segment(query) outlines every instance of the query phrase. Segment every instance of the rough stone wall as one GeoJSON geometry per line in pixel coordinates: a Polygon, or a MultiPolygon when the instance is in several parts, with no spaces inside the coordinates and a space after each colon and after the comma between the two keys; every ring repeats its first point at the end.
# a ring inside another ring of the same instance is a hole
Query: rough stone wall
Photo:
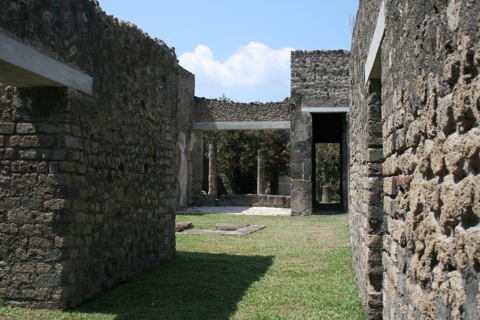
{"type": "Polygon", "coordinates": [[[348,68],[350,55],[348,50],[330,50],[326,51],[316,50],[314,51],[292,51],[291,58],[291,93],[302,94],[302,107],[343,107],[348,106],[349,92],[349,72],[348,68]]]}
{"type": "Polygon", "coordinates": [[[175,206],[177,202],[179,153],[177,120],[179,105],[187,105],[178,89],[193,87],[193,77],[186,74],[179,67],[174,53],[159,40],[153,40],[132,25],[118,21],[102,12],[96,1],[59,0],[31,2],[12,0],[0,2],[0,27],[13,36],[60,61],[76,67],[93,77],[93,96],[87,96],[72,89],[60,88],[20,89],[3,86],[0,92],[0,185],[0,297],[13,303],[37,307],[72,307],[100,292],[173,256],[175,252],[175,206]]]}
{"type": "Polygon", "coordinates": [[[385,125],[383,129],[385,162],[383,172],[385,176],[385,206],[388,216],[388,229],[384,240],[385,296],[384,315],[393,318],[399,315],[430,318],[478,319],[480,315],[479,274],[480,270],[480,161],[479,157],[480,147],[480,79],[478,72],[480,61],[480,5],[479,1],[457,0],[443,1],[418,1],[388,2],[386,8],[388,31],[384,40],[385,52],[382,57],[382,65],[388,66],[393,61],[388,71],[382,75],[385,125]]]}
{"type": "MultiPolygon", "coordinates": [[[[67,114],[61,112],[69,108],[68,90],[64,88],[52,88],[37,90],[25,90],[18,92],[13,88],[1,87],[0,150],[1,171],[0,176],[0,294],[2,299],[31,303],[33,306],[54,307],[58,301],[62,299],[62,269],[74,267],[63,263],[63,255],[72,254],[79,258],[81,252],[67,252],[63,249],[64,237],[58,235],[59,220],[66,218],[64,208],[71,205],[66,198],[66,192],[73,192],[65,182],[75,178],[76,164],[69,159],[78,156],[77,150],[71,150],[67,141],[72,141],[72,126],[67,122],[67,114]],[[53,123],[46,120],[54,111],[59,119],[53,123]],[[54,174],[53,172],[65,172],[64,174],[54,174]],[[31,98],[31,104],[26,100],[31,98]]],[[[85,170],[80,162],[77,170],[85,170]]],[[[70,220],[76,218],[69,215],[70,220]]]]}
{"type": "Polygon", "coordinates": [[[382,319],[382,281],[383,277],[382,256],[384,211],[382,194],[383,190],[382,165],[383,155],[382,150],[381,87],[378,80],[367,83],[367,87],[365,102],[355,98],[355,91],[352,92],[352,106],[350,116],[349,141],[350,151],[349,202],[350,224],[350,234],[353,262],[360,295],[364,303],[367,314],[370,319],[382,319]]]}
{"type": "MultiPolygon", "coordinates": [[[[385,271],[383,277],[383,319],[478,319],[480,312],[479,276],[480,268],[480,183],[479,172],[480,132],[478,125],[480,114],[480,79],[478,72],[480,61],[480,2],[465,0],[436,1],[405,0],[401,1],[386,1],[386,31],[381,50],[381,96],[383,127],[384,225],[382,264],[385,271]]],[[[371,85],[365,85],[364,66],[381,1],[361,1],[356,23],[352,48],[352,89],[351,120],[366,121],[368,117],[371,85]]],[[[364,247],[368,244],[368,232],[364,232],[365,244],[354,247],[353,254],[363,260],[354,260],[357,274],[369,263],[364,247]]],[[[362,212],[352,213],[351,229],[361,228],[369,211],[364,208],[362,212]]],[[[351,163],[357,172],[368,170],[366,160],[360,156],[351,163]]],[[[368,198],[367,191],[358,187],[356,195],[352,194],[352,198],[368,198]]],[[[361,154],[362,143],[356,142],[351,148],[361,154]]],[[[365,287],[367,283],[357,276],[360,287],[365,287]]],[[[352,175],[351,184],[359,182],[352,175]]]]}
{"type": "Polygon", "coordinates": [[[349,146],[350,150],[349,161],[349,196],[350,236],[354,269],[360,296],[369,319],[381,319],[383,310],[382,285],[383,272],[382,261],[383,228],[384,214],[382,202],[382,165],[383,155],[382,148],[381,85],[380,81],[373,80],[365,84],[363,64],[366,60],[371,40],[373,35],[381,1],[362,1],[357,14],[357,19],[352,46],[350,68],[350,82],[349,146]]]}
{"type": "Polygon", "coordinates": [[[250,121],[290,121],[290,103],[288,98],[282,102],[259,103],[255,102],[249,103],[240,103],[225,99],[217,99],[195,98],[195,120],[198,122],[217,122],[250,121]]]}
{"type": "Polygon", "coordinates": [[[348,51],[338,50],[336,51],[293,51],[291,55],[291,98],[293,102],[291,109],[291,177],[292,215],[311,215],[313,208],[313,182],[312,178],[313,166],[312,161],[313,135],[311,114],[307,112],[302,112],[302,108],[348,107],[348,68],[350,55],[348,51]]]}

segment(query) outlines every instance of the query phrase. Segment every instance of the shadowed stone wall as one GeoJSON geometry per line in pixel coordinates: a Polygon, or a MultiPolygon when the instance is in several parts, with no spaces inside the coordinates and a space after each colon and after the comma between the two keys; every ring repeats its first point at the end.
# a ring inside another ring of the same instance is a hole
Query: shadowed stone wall
{"type": "Polygon", "coordinates": [[[479,277],[480,267],[480,176],[480,132],[478,126],[480,115],[480,78],[477,73],[480,63],[479,29],[480,3],[466,0],[434,1],[406,0],[402,1],[385,1],[386,30],[381,47],[381,78],[365,82],[365,63],[380,8],[381,1],[360,1],[352,47],[351,74],[352,89],[351,100],[351,197],[355,211],[351,211],[352,248],[358,285],[370,318],[403,319],[478,319],[480,311],[479,277]],[[378,101],[381,105],[383,152],[383,229],[376,229],[377,210],[381,202],[376,200],[377,187],[369,186],[371,170],[367,145],[376,137],[369,136],[377,122],[369,122],[378,101]],[[383,284],[381,305],[377,304],[378,286],[374,285],[377,279],[379,236],[383,238],[382,253],[383,284]]]}
{"type": "Polygon", "coordinates": [[[152,39],[131,24],[120,22],[102,12],[96,1],[28,1],[0,1],[0,26],[6,33],[62,62],[75,67],[93,77],[93,97],[67,88],[24,88],[0,87],[0,298],[15,304],[36,307],[71,307],[173,256],[175,252],[175,206],[178,201],[180,152],[186,152],[178,144],[180,133],[184,134],[186,150],[191,139],[189,119],[177,119],[185,114],[181,108],[192,109],[194,77],[179,67],[174,52],[159,40],[152,39]]]}

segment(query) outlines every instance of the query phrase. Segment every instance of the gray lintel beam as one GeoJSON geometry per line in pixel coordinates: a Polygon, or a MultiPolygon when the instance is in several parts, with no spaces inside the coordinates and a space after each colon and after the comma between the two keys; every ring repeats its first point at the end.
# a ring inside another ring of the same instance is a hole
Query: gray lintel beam
{"type": "Polygon", "coordinates": [[[93,79],[88,75],[54,59],[8,36],[0,30],[0,82],[17,87],[34,87],[57,86],[64,86],[72,88],[92,96],[93,79]]]}
{"type": "Polygon", "coordinates": [[[193,128],[195,130],[266,130],[273,129],[290,130],[290,121],[245,121],[243,122],[198,122],[194,123],[193,128]]]}
{"type": "Polygon", "coordinates": [[[306,106],[304,107],[302,106],[301,110],[302,112],[313,113],[349,113],[350,108],[348,107],[310,107],[306,106]]]}
{"type": "Polygon", "coordinates": [[[365,83],[367,83],[369,79],[381,79],[381,46],[386,27],[385,12],[385,2],[383,1],[381,5],[374,33],[365,65],[365,83]]]}

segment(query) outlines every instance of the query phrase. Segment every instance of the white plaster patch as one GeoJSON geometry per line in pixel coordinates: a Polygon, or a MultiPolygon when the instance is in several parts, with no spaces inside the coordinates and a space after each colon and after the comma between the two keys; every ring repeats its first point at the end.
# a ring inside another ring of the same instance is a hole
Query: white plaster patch
{"type": "Polygon", "coordinates": [[[180,151],[180,166],[178,176],[180,187],[180,207],[185,207],[187,203],[187,195],[188,175],[188,171],[187,160],[185,152],[186,148],[186,136],[184,132],[180,132],[178,139],[178,144],[180,151]]]}
{"type": "Polygon", "coordinates": [[[460,14],[460,3],[455,0],[451,0],[448,6],[447,11],[447,19],[449,28],[453,31],[457,29],[459,24],[460,14]]]}

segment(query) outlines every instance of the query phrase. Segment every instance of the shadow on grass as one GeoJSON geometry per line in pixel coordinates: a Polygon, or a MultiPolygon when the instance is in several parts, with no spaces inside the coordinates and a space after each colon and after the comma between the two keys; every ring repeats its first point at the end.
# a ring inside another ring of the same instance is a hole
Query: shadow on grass
{"type": "Polygon", "coordinates": [[[176,213],[177,215],[188,216],[203,216],[208,214],[210,213],[201,213],[191,212],[181,211],[177,211],[176,213]]]}
{"type": "Polygon", "coordinates": [[[227,319],[235,312],[237,304],[242,298],[249,287],[264,275],[273,262],[273,256],[237,256],[220,254],[177,252],[177,256],[173,259],[119,287],[94,299],[71,312],[106,314],[114,315],[116,319],[227,319]]]}
{"type": "Polygon", "coordinates": [[[314,205],[313,214],[318,215],[333,215],[344,214],[345,212],[341,203],[323,203],[316,202],[314,205]]]}

